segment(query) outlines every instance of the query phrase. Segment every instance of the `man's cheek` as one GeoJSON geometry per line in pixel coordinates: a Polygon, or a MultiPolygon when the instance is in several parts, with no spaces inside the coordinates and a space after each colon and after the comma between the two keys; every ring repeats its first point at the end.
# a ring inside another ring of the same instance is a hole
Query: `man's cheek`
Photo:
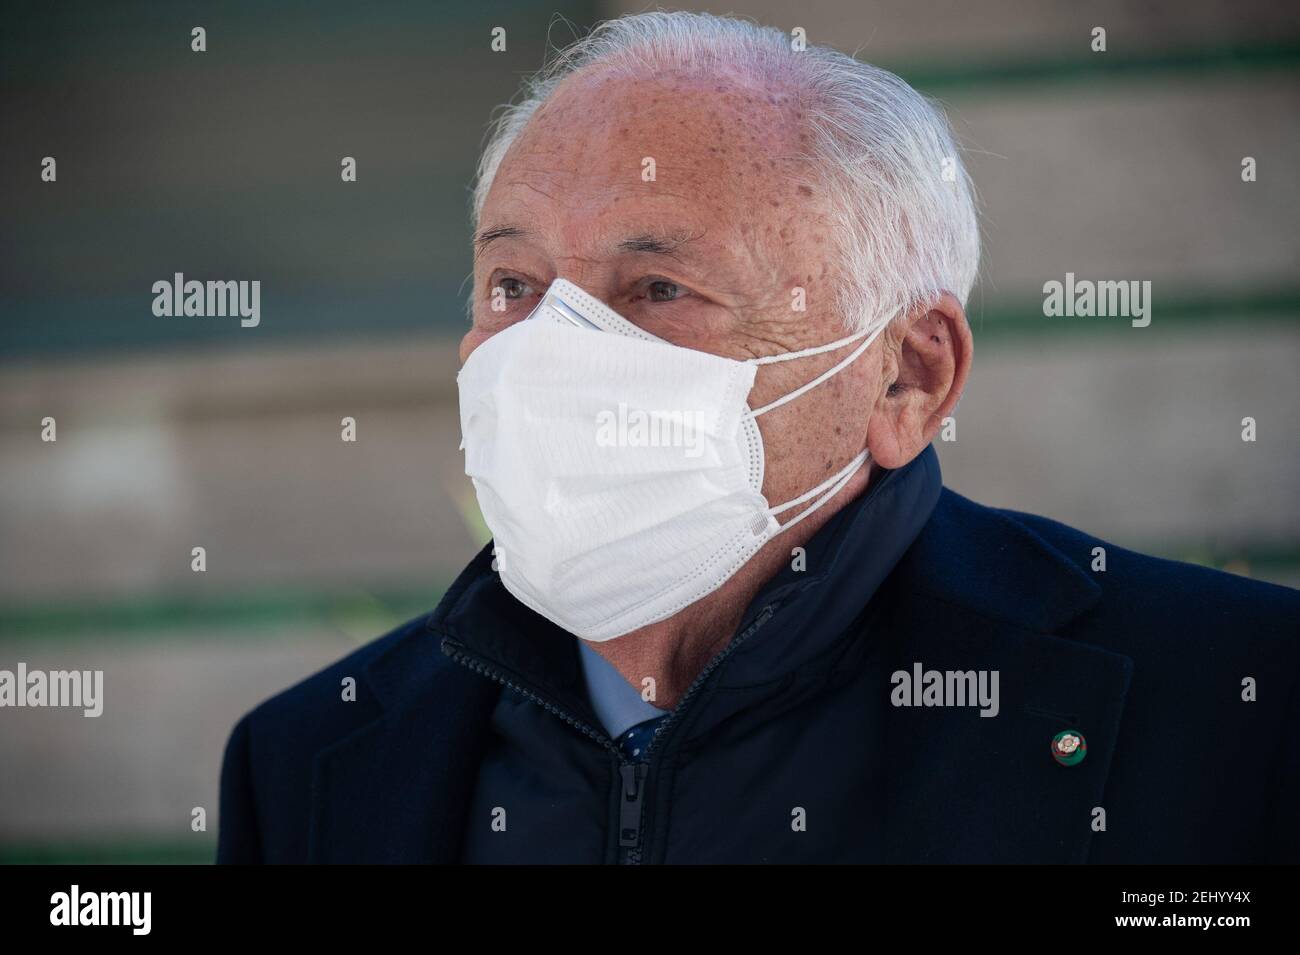
{"type": "Polygon", "coordinates": [[[459,348],[459,361],[463,365],[475,349],[489,338],[496,332],[475,326],[461,340],[459,348]]]}

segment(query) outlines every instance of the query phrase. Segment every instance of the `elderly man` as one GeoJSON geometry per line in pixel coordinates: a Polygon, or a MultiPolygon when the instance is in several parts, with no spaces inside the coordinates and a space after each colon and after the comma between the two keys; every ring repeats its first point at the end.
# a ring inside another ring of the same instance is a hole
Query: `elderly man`
{"type": "Polygon", "coordinates": [[[734,20],[689,14],[648,14],[609,22],[564,52],[499,120],[478,171],[472,328],[461,344],[460,398],[465,461],[495,543],[471,562],[437,608],[255,709],[234,728],[223,767],[219,858],[225,861],[643,862],[1180,862],[1296,859],[1300,783],[1294,727],[1300,601],[1286,589],[1133,554],[1042,518],[986,509],[943,488],[931,440],[956,407],[973,360],[965,306],[978,266],[978,229],[969,182],[943,115],[897,77],[827,49],[793,50],[784,34],[734,20]],[[340,700],[345,678],[357,679],[356,701],[340,700]]]}

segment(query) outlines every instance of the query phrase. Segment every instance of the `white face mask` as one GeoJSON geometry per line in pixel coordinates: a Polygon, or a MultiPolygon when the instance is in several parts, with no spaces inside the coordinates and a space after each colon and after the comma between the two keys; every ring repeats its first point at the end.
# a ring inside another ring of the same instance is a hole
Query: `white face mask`
{"type": "Polygon", "coordinates": [[[516,599],[572,634],[590,641],[606,641],[667,618],[722,586],[770,539],[812,514],[834,496],[868,460],[864,450],[823,483],[773,508],[762,494],[765,452],[756,417],[795,399],[843,369],[865,351],[881,329],[804,350],[741,362],[674,345],[647,333],[569,281],[557,278],[530,317],[497,333],[475,349],[458,375],[463,449],[483,517],[494,536],[496,563],[503,584],[516,599]],[[860,339],[860,344],[837,365],[786,395],[752,411],[746,402],[759,365],[836,351],[860,339]],[[782,526],[776,517],[802,505],[808,505],[782,526]]]}

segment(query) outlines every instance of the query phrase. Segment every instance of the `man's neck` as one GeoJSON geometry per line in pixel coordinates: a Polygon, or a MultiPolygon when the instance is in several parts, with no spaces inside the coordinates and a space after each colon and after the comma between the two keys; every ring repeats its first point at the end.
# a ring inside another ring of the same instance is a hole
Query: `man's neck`
{"type": "Polygon", "coordinates": [[[865,491],[878,470],[872,465],[861,470],[838,494],[797,526],[773,539],[721,587],[668,619],[592,646],[637,690],[644,693],[646,678],[653,680],[654,693],[649,702],[662,709],[673,709],[696,677],[730,641],[750,604],[763,586],[789,560],[793,548],[806,544],[837,512],[865,491]]]}

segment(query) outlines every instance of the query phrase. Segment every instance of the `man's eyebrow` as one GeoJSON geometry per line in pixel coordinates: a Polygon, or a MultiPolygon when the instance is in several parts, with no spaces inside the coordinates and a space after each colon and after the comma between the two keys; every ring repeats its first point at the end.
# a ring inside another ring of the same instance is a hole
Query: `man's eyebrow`
{"type": "Polygon", "coordinates": [[[503,238],[517,238],[529,235],[528,231],[512,226],[499,226],[486,229],[478,233],[474,240],[475,252],[475,258],[482,254],[488,245],[495,240],[503,238]]]}
{"type": "Polygon", "coordinates": [[[644,233],[630,237],[619,243],[618,249],[623,252],[661,254],[676,257],[676,253],[685,245],[700,236],[682,232],[665,234],[644,233]]]}
{"type": "MultiPolygon", "coordinates": [[[[659,254],[675,257],[681,248],[700,236],[681,231],[668,233],[642,233],[628,237],[619,243],[616,248],[621,252],[659,254]]],[[[502,238],[520,238],[532,235],[528,231],[512,225],[501,225],[482,230],[474,238],[475,258],[479,257],[491,242],[502,238]]]]}

